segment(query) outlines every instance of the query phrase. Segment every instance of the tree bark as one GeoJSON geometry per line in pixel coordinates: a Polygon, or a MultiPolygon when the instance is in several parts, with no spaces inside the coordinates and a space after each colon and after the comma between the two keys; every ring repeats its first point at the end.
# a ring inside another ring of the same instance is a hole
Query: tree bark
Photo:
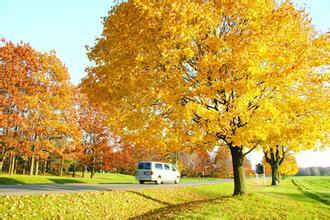
{"type": "Polygon", "coordinates": [[[279,167],[282,163],[285,157],[286,151],[285,152],[283,145],[282,148],[282,156],[280,156],[279,145],[277,145],[273,151],[272,147],[269,152],[263,152],[267,163],[270,165],[272,173],[272,180],[271,185],[276,185],[280,182],[279,180],[279,176],[278,171],[279,167]],[[269,156],[268,154],[269,153],[269,156]]]}
{"type": "Polygon", "coordinates": [[[14,162],[15,160],[13,170],[13,174],[16,175],[17,169],[17,165],[18,161],[16,157],[15,158],[14,162]]]}
{"type": "Polygon", "coordinates": [[[23,175],[25,175],[26,167],[26,163],[28,163],[24,160],[22,172],[23,175]]]}
{"type": "Polygon", "coordinates": [[[9,163],[8,174],[11,175],[12,173],[11,174],[12,166],[13,154],[12,153],[10,154],[9,163]]]}
{"type": "Polygon", "coordinates": [[[278,164],[274,163],[276,164],[271,165],[272,175],[272,181],[271,185],[277,185],[278,180],[277,176],[278,172],[278,164]]]}
{"type": "Polygon", "coordinates": [[[3,152],[0,162],[0,170],[3,174],[4,171],[3,166],[3,164],[6,158],[6,156],[3,152]]]}
{"type": "Polygon", "coordinates": [[[83,166],[82,174],[82,178],[84,178],[85,175],[86,165],[83,166]]]}
{"type": "Polygon", "coordinates": [[[13,175],[15,171],[15,167],[16,157],[15,155],[12,155],[12,160],[11,161],[9,174],[12,175],[13,175]]]}
{"type": "Polygon", "coordinates": [[[90,178],[93,178],[94,174],[94,165],[95,167],[94,162],[94,157],[91,162],[91,174],[90,178]]]}
{"type": "Polygon", "coordinates": [[[242,150],[242,148],[237,146],[230,146],[230,148],[232,159],[233,168],[234,180],[234,191],[233,195],[242,195],[246,194],[245,175],[244,162],[244,158],[242,150]]]}
{"type": "Polygon", "coordinates": [[[34,160],[35,162],[34,153],[31,158],[30,167],[30,175],[33,175],[34,167],[34,160]]]}
{"type": "Polygon", "coordinates": [[[35,163],[35,175],[38,175],[39,165],[39,160],[36,160],[35,163]]]}
{"type": "Polygon", "coordinates": [[[76,160],[74,160],[73,166],[73,170],[72,177],[75,177],[76,169],[76,160]]]}
{"type": "Polygon", "coordinates": [[[60,176],[64,175],[63,174],[63,170],[64,162],[63,158],[61,158],[60,165],[60,169],[59,172],[60,170],[59,175],[60,176]]]}
{"type": "Polygon", "coordinates": [[[42,169],[42,175],[44,176],[46,172],[47,164],[47,158],[46,158],[43,164],[43,169],[42,167],[43,171],[42,169]]]}

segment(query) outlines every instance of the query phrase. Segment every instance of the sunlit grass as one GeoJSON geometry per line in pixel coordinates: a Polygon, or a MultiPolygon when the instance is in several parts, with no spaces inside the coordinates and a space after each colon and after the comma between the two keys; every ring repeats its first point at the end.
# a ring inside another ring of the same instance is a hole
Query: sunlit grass
{"type": "MultiPolygon", "coordinates": [[[[228,182],[191,187],[163,188],[126,191],[97,192],[93,193],[88,192],[82,193],[66,194],[20,196],[6,196],[0,197],[0,218],[13,218],[13,217],[30,219],[39,218],[115,218],[120,219],[134,217],[143,219],[148,218],[175,218],[220,219],[316,219],[330,219],[330,206],[321,201],[307,195],[301,190],[289,179],[282,182],[277,186],[265,186],[259,182],[258,186],[253,179],[249,179],[248,184],[249,194],[244,196],[232,197],[233,186],[233,182],[228,182]]],[[[328,188],[330,179],[326,177],[314,179],[307,177],[305,178],[293,178],[294,180],[308,182],[310,188],[328,188]]]]}
{"type": "Polygon", "coordinates": [[[61,177],[57,176],[51,176],[45,175],[47,176],[38,175],[40,176],[18,175],[0,175],[0,184],[57,184],[80,183],[88,183],[92,184],[105,183],[136,183],[135,177],[130,175],[111,173],[106,173],[102,174],[96,173],[94,177],[91,179],[88,172],[84,178],[78,177],[72,178],[74,177],[66,176],[61,177]]]}

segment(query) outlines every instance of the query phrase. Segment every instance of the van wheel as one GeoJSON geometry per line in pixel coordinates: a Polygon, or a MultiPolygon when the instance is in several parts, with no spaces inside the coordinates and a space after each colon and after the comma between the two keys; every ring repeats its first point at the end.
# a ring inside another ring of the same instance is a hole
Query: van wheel
{"type": "Polygon", "coordinates": [[[177,177],[174,182],[176,184],[178,184],[180,181],[181,180],[177,177]]]}
{"type": "Polygon", "coordinates": [[[141,184],[144,184],[145,181],[141,180],[139,180],[140,185],[141,184]]]}
{"type": "Polygon", "coordinates": [[[156,180],[156,184],[161,184],[162,182],[161,176],[160,178],[159,176],[156,180]]]}

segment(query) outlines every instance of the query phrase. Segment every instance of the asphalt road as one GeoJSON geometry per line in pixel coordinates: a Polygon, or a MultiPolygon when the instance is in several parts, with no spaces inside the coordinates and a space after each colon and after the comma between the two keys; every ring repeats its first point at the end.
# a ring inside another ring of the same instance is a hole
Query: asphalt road
{"type": "Polygon", "coordinates": [[[188,186],[195,186],[208,184],[212,184],[220,182],[227,182],[232,180],[221,179],[223,180],[194,181],[188,182],[184,182],[177,184],[166,184],[157,185],[153,183],[137,184],[56,184],[34,185],[0,185],[0,195],[21,195],[44,194],[68,193],[87,192],[103,191],[122,190],[129,190],[149,188],[166,188],[188,186]]]}

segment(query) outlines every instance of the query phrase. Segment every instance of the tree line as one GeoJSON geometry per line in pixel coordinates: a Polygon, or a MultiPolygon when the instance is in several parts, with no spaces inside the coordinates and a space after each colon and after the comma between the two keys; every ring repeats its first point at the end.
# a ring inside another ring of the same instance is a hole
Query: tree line
{"type": "Polygon", "coordinates": [[[82,171],[89,169],[93,175],[96,166],[103,166],[107,160],[112,151],[111,147],[116,141],[106,125],[105,115],[96,107],[92,107],[85,96],[76,87],[71,84],[67,69],[57,57],[54,51],[47,53],[40,53],[27,44],[21,43],[15,44],[9,41],[2,40],[0,48],[0,148],[0,160],[2,171],[11,174],[18,173],[36,175],[47,172],[55,173],[60,176],[69,168],[66,162],[70,160],[70,166],[75,176],[76,167],[80,167],[82,171]]]}
{"type": "MultiPolygon", "coordinates": [[[[228,178],[233,176],[229,152],[223,148],[212,153],[204,149],[196,149],[192,151],[181,150],[180,152],[169,151],[165,154],[156,150],[150,150],[126,144],[110,130],[107,124],[107,118],[100,108],[93,106],[79,88],[71,84],[68,71],[53,51],[49,53],[40,53],[27,44],[21,43],[15,44],[9,41],[2,40],[0,48],[0,128],[0,163],[2,173],[15,174],[43,175],[47,173],[62,176],[64,172],[70,172],[74,178],[79,170],[84,178],[86,171],[90,171],[93,178],[94,173],[104,171],[134,174],[137,162],[141,160],[153,160],[166,161],[175,163],[185,176],[203,176],[228,178]]],[[[252,174],[251,163],[246,161],[246,169],[252,174]]]]}
{"type": "Polygon", "coordinates": [[[299,173],[298,171],[297,176],[330,176],[330,167],[307,167],[305,168],[299,168],[299,173]]]}

